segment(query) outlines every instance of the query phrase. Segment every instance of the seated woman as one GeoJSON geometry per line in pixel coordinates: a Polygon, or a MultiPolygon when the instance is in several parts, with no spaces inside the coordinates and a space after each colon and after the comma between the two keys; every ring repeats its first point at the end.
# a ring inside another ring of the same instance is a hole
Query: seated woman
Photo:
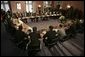
{"type": "Polygon", "coordinates": [[[60,24],[58,30],[59,37],[59,41],[61,41],[67,36],[65,30],[65,29],[62,24],[60,24]]]}

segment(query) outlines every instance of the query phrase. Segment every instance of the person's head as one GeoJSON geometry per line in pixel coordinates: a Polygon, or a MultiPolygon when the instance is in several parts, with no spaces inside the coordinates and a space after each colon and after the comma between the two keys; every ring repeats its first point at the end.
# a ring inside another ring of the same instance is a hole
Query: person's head
{"type": "Polygon", "coordinates": [[[20,25],[19,28],[20,31],[22,31],[22,25],[20,25]]]}
{"type": "Polygon", "coordinates": [[[30,28],[28,31],[30,34],[32,32],[30,28]]]}
{"type": "Polygon", "coordinates": [[[33,32],[36,32],[37,31],[37,27],[33,27],[33,32]]]}
{"type": "Polygon", "coordinates": [[[61,28],[64,26],[61,24],[58,26],[61,28]]]}
{"type": "Polygon", "coordinates": [[[49,29],[52,30],[53,30],[53,26],[49,26],[49,29]]]}

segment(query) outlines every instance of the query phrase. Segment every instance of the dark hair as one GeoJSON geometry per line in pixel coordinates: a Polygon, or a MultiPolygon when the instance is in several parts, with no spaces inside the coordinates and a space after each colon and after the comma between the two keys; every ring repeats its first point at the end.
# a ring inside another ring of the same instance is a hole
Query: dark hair
{"type": "Polygon", "coordinates": [[[59,27],[62,27],[62,24],[60,24],[59,27]]]}
{"type": "Polygon", "coordinates": [[[20,25],[19,28],[19,30],[22,30],[22,25],[20,25]]]}
{"type": "Polygon", "coordinates": [[[49,26],[49,29],[52,30],[53,28],[53,26],[49,26]]]}
{"type": "Polygon", "coordinates": [[[33,32],[37,31],[37,27],[33,27],[33,32]]]}
{"type": "Polygon", "coordinates": [[[29,29],[28,32],[31,32],[31,29],[29,29]]]}

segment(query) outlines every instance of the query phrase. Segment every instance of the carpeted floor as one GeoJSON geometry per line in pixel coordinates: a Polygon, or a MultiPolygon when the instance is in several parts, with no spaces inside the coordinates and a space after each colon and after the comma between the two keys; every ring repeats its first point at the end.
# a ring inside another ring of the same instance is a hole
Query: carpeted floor
{"type": "MultiPolygon", "coordinates": [[[[73,38],[66,41],[61,44],[59,43],[54,46],[50,49],[49,49],[45,46],[43,45],[45,44],[42,44],[42,48],[40,52],[37,53],[41,56],[83,56],[84,54],[84,32],[83,34],[79,34],[79,32],[76,36],[76,37],[74,40],[73,38]]],[[[7,31],[6,33],[5,27],[3,23],[1,23],[1,56],[27,56],[27,55],[26,51],[20,49],[16,47],[16,45],[10,40],[8,39],[13,38],[7,31]]],[[[43,29],[48,29],[49,25],[54,25],[55,27],[58,23],[58,20],[51,20],[47,21],[41,21],[37,23],[32,22],[34,23],[30,22],[27,24],[32,27],[36,26],[38,29],[38,30],[43,29]]],[[[42,42],[42,39],[41,40],[42,42]]]]}

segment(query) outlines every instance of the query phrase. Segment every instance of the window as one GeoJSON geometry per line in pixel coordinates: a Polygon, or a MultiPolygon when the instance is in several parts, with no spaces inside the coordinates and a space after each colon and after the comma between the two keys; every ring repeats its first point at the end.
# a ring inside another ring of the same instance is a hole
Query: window
{"type": "Polygon", "coordinates": [[[27,0],[26,3],[26,12],[28,12],[28,7],[29,9],[28,5],[27,0]]]}
{"type": "Polygon", "coordinates": [[[4,3],[8,3],[8,1],[4,1],[4,3]]]}
{"type": "Polygon", "coordinates": [[[62,1],[56,1],[57,5],[60,5],[62,1]]]}
{"type": "Polygon", "coordinates": [[[33,3],[31,2],[33,1],[29,1],[29,4],[33,3]]]}
{"type": "Polygon", "coordinates": [[[19,3],[17,3],[17,9],[21,9],[21,4],[19,3]]]}
{"type": "Polygon", "coordinates": [[[48,1],[44,1],[44,6],[47,7],[48,7],[48,1]]]}
{"type": "Polygon", "coordinates": [[[10,9],[9,6],[8,1],[1,1],[1,9],[2,9],[6,11],[8,11],[10,9]]]}
{"type": "Polygon", "coordinates": [[[1,4],[1,9],[4,9],[3,4],[1,4]]]}
{"type": "Polygon", "coordinates": [[[29,11],[32,12],[32,5],[29,5],[29,11]]]}
{"type": "Polygon", "coordinates": [[[9,10],[9,5],[7,4],[5,4],[6,11],[9,10]]]}
{"type": "Polygon", "coordinates": [[[47,0],[46,2],[45,2],[47,6],[48,4],[47,0]]]}
{"type": "Polygon", "coordinates": [[[33,12],[33,2],[31,1],[26,1],[26,11],[28,12],[30,12],[28,11],[33,12]]]}

